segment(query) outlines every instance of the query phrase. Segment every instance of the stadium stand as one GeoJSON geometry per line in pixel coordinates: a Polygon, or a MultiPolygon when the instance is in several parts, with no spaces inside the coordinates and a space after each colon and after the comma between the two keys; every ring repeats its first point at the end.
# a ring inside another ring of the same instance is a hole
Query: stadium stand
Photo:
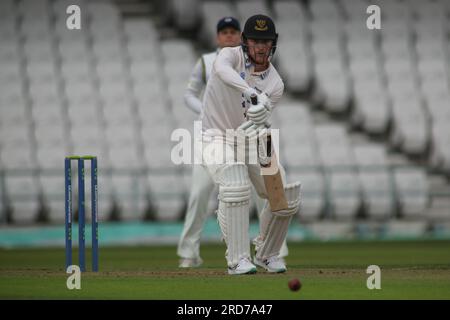
{"type": "Polygon", "coordinates": [[[192,134],[195,115],[184,106],[183,95],[187,80],[199,53],[214,49],[216,20],[226,15],[237,16],[243,25],[247,17],[257,12],[269,14],[275,18],[280,37],[274,61],[286,84],[286,94],[273,115],[273,128],[280,128],[280,159],[286,167],[288,180],[302,180],[303,197],[300,221],[412,220],[449,219],[450,189],[450,68],[450,6],[447,1],[373,0],[383,11],[383,30],[370,30],[365,27],[367,0],[326,0],[234,1],[202,0],[152,2],[141,0],[94,1],[72,0],[1,0],[0,8],[0,220],[4,223],[63,222],[63,206],[62,165],[64,156],[71,154],[93,154],[99,156],[100,178],[100,219],[154,219],[171,222],[182,217],[190,187],[191,166],[175,166],[169,158],[175,143],[170,137],[175,128],[185,128],[192,134]],[[67,5],[78,4],[82,10],[82,30],[66,29],[67,5]]]}

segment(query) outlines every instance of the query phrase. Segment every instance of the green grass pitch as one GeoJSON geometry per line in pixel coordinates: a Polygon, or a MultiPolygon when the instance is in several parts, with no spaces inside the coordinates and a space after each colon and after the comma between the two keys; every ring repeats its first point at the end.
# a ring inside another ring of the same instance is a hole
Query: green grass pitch
{"type": "MultiPolygon", "coordinates": [[[[271,275],[260,269],[256,275],[230,276],[226,274],[226,266],[224,257],[225,247],[220,244],[201,245],[201,253],[205,262],[201,268],[186,270],[177,269],[176,247],[172,246],[107,247],[100,249],[100,273],[87,272],[81,275],[81,290],[68,290],[65,283],[69,275],[64,272],[64,249],[0,249],[0,299],[266,299],[270,300],[285,299],[450,299],[450,241],[373,241],[345,242],[302,242],[289,244],[288,273],[271,275]],[[366,286],[367,277],[366,268],[373,263],[381,268],[381,290],[369,290],[366,286]],[[291,292],[288,288],[288,280],[296,277],[303,283],[301,291],[291,292]]],[[[90,263],[88,251],[86,263],[90,263]]],[[[78,253],[74,249],[74,259],[78,253]]]]}

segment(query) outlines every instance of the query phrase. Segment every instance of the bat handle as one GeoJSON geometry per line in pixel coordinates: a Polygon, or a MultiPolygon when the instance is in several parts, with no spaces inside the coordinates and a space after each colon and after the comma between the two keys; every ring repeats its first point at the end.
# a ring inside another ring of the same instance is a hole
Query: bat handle
{"type": "Polygon", "coordinates": [[[258,101],[257,96],[256,94],[252,94],[250,97],[250,98],[252,105],[256,105],[258,101]]]}

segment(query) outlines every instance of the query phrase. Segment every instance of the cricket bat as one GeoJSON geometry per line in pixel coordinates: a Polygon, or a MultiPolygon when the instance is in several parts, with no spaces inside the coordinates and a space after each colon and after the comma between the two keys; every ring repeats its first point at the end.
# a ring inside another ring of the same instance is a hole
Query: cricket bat
{"type": "MultiPolygon", "coordinates": [[[[280,170],[279,170],[277,157],[271,141],[270,128],[268,132],[265,145],[261,145],[262,142],[258,140],[258,152],[263,152],[266,159],[269,159],[269,161],[260,162],[261,170],[261,174],[263,178],[271,210],[272,212],[288,209],[288,204],[285,196],[283,183],[280,170]]],[[[257,97],[252,95],[251,100],[253,105],[257,104],[257,97]]]]}

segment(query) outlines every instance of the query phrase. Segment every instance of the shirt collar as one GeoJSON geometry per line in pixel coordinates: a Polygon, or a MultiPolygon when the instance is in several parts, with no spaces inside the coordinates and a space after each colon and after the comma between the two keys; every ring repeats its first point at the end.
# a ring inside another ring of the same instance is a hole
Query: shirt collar
{"type": "Polygon", "coordinates": [[[271,67],[271,65],[269,62],[269,67],[265,70],[260,72],[256,72],[252,71],[251,74],[253,76],[260,77],[262,81],[263,80],[269,75],[271,67]]]}

